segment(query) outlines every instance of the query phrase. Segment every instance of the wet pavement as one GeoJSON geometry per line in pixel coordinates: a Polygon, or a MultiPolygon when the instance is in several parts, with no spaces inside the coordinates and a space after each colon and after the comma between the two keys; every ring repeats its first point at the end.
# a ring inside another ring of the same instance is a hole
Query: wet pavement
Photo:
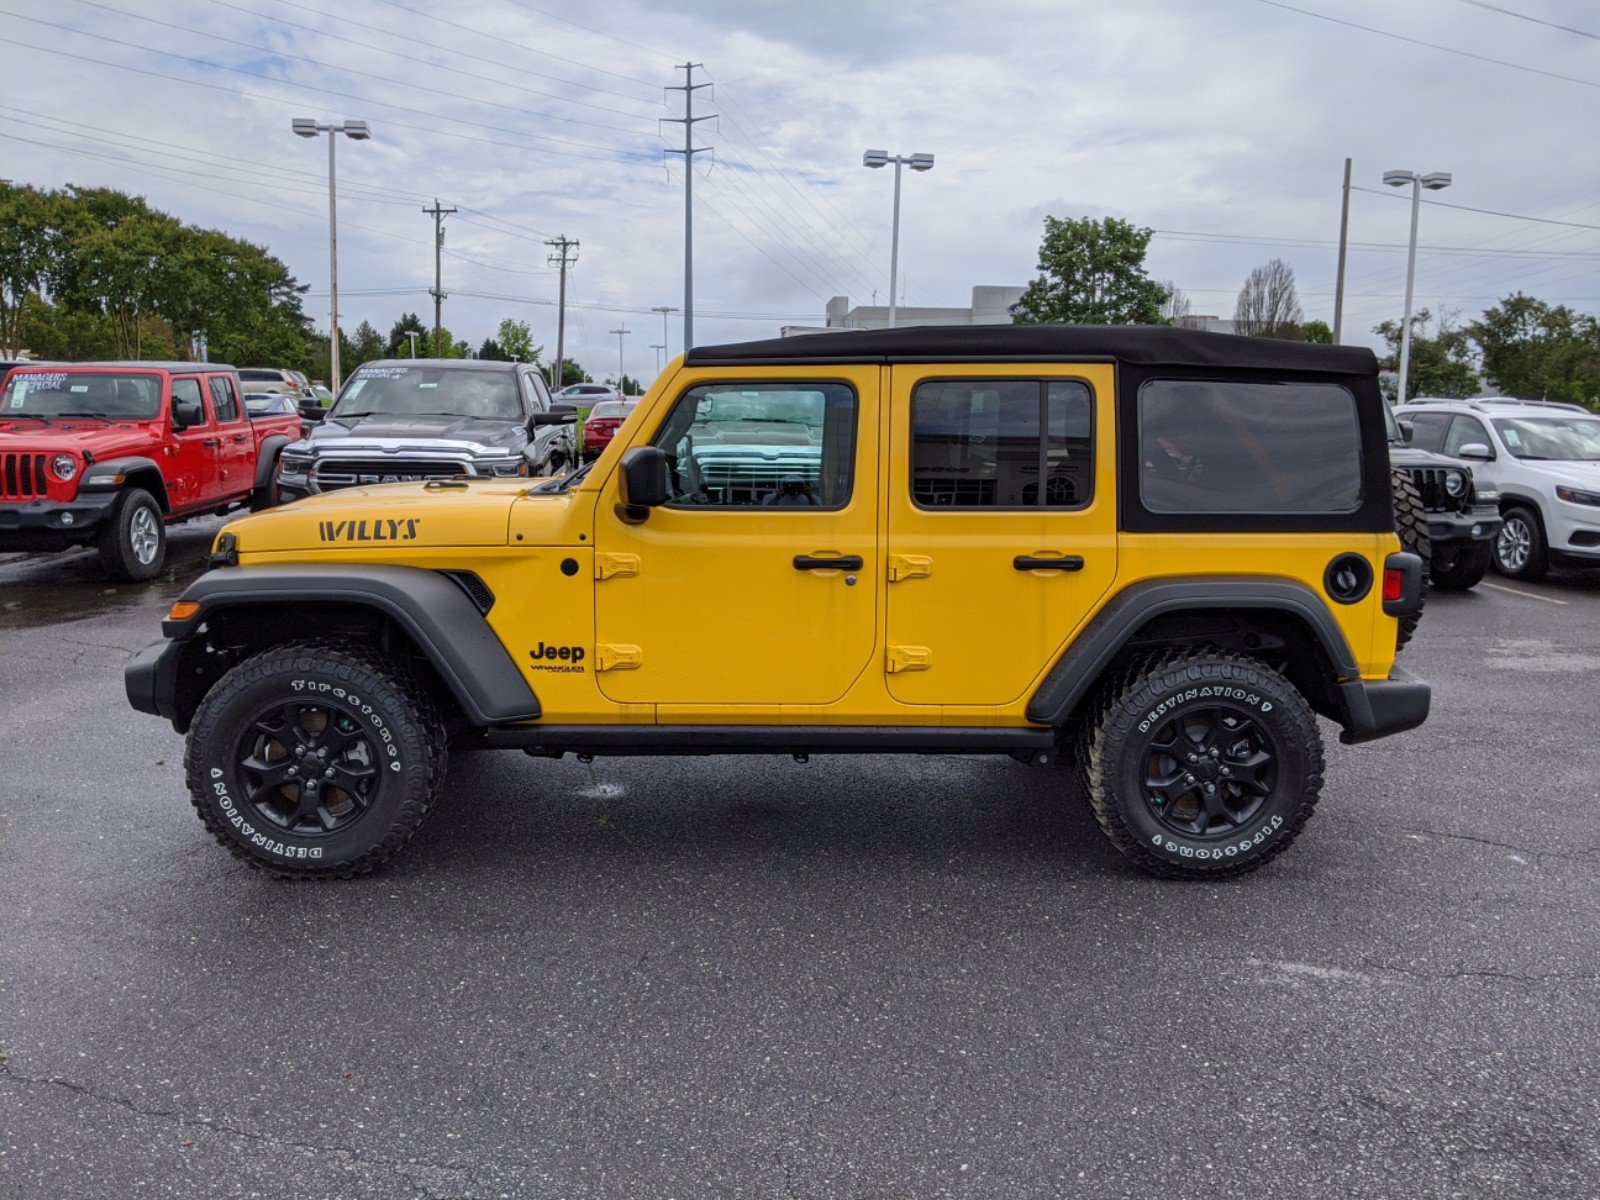
{"type": "Polygon", "coordinates": [[[93,1197],[1578,1197],[1600,1193],[1600,930],[1595,917],[1600,856],[1600,575],[1435,596],[1405,663],[1435,684],[1435,716],[1423,730],[1365,747],[1329,746],[1328,785],[1317,816],[1291,851],[1256,875],[1212,885],[1152,882],[1123,865],[1058,773],[980,757],[537,761],[515,754],[457,756],[444,803],[390,869],[354,883],[282,884],[234,862],[200,828],[181,785],[181,738],[124,703],[120,669],[204,558],[213,527],[175,530],[171,576],[140,586],[106,584],[89,554],[0,559],[0,1196],[93,1197]]]}

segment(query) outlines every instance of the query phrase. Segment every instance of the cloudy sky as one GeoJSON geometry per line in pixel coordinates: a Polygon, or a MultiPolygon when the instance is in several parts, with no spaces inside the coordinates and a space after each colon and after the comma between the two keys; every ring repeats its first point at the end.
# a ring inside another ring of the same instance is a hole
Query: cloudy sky
{"type": "MultiPolygon", "coordinates": [[[[1346,325],[1353,341],[1402,307],[1408,207],[1380,181],[1386,168],[1453,171],[1456,183],[1423,210],[1417,304],[1470,317],[1513,289],[1600,310],[1600,5],[1588,0],[991,0],[982,3],[872,0],[538,0],[0,0],[0,177],[46,186],[95,183],[138,192],[173,215],[267,244],[311,290],[306,308],[327,323],[326,145],[292,136],[290,118],[368,119],[374,139],[339,143],[341,308],[346,329],[365,318],[385,330],[406,309],[430,314],[432,197],[462,210],[447,222],[445,326],[476,343],[508,315],[528,320],[553,355],[556,284],[543,239],[562,233],[582,242],[569,291],[568,351],[597,374],[615,369],[621,327],[629,372],[651,377],[663,324],[650,307],[682,304],[683,189],[681,127],[658,122],[682,114],[680,62],[704,63],[695,111],[719,114],[697,130],[714,152],[695,159],[697,343],[775,336],[780,324],[817,323],[830,295],[865,303],[887,294],[891,178],[859,165],[864,148],[936,154],[935,171],[905,178],[901,256],[909,304],[966,304],[973,284],[1023,284],[1033,277],[1043,216],[1116,215],[1157,230],[1148,265],[1183,288],[1199,312],[1226,315],[1249,268],[1277,255],[1295,267],[1306,314],[1331,320],[1341,176],[1346,155],[1356,164],[1346,325]]],[[[667,335],[672,354],[683,344],[676,314],[667,335]]]]}

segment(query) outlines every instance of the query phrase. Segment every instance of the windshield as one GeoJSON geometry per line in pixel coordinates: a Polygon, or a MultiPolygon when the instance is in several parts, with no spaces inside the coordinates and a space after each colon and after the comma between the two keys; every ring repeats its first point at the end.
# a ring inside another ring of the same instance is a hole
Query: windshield
{"type": "Polygon", "coordinates": [[[244,368],[238,370],[237,374],[242,381],[255,382],[283,382],[286,372],[273,369],[252,369],[244,368]]]}
{"type": "Polygon", "coordinates": [[[160,375],[111,372],[14,372],[0,394],[0,417],[7,419],[23,417],[97,416],[113,420],[148,420],[157,417],[161,409],[162,382],[160,375]]]}
{"type": "Polygon", "coordinates": [[[401,366],[361,367],[343,389],[329,416],[334,419],[368,415],[434,415],[514,421],[522,418],[523,412],[514,376],[510,372],[455,368],[449,369],[401,366]]]}
{"type": "Polygon", "coordinates": [[[1495,418],[1492,423],[1509,452],[1518,459],[1600,462],[1600,419],[1577,416],[1545,417],[1495,418]]]}

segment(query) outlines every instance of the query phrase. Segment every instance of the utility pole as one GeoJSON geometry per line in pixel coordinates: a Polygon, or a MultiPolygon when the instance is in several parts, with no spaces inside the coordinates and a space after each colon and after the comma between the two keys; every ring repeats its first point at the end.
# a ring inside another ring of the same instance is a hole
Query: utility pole
{"type": "Polygon", "coordinates": [[[442,289],[442,248],[444,237],[442,222],[442,216],[457,213],[456,207],[442,208],[436,197],[432,208],[424,208],[422,212],[433,215],[435,222],[435,283],[431,291],[435,304],[435,324],[434,329],[435,357],[442,357],[442,299],[446,296],[442,289]]]}
{"type": "Polygon", "coordinates": [[[632,331],[627,329],[624,322],[624,327],[608,331],[612,334],[618,336],[619,342],[619,364],[618,387],[619,394],[626,394],[623,388],[623,381],[625,376],[623,347],[625,336],[632,331]]]}
{"type": "Polygon", "coordinates": [[[1346,157],[1344,165],[1344,180],[1337,264],[1335,305],[1332,338],[1335,345],[1341,344],[1342,324],[1346,272],[1347,240],[1352,171],[1352,158],[1346,157]]]}
{"type": "Polygon", "coordinates": [[[670,339],[668,327],[668,316],[680,310],[674,307],[666,306],[653,306],[651,311],[661,314],[663,322],[663,341],[662,346],[664,353],[670,350],[670,339]]]}
{"type": "Polygon", "coordinates": [[[694,124],[715,118],[711,115],[693,116],[693,98],[695,91],[712,86],[708,83],[694,84],[692,77],[693,70],[704,64],[686,63],[681,67],[686,73],[684,85],[668,86],[666,91],[682,91],[685,95],[685,117],[661,119],[666,123],[680,123],[684,125],[684,147],[680,150],[666,150],[667,154],[680,154],[684,157],[685,197],[685,252],[683,317],[684,321],[683,347],[685,352],[693,348],[693,228],[692,205],[693,155],[709,151],[710,147],[694,147],[694,124]]]}
{"type": "Polygon", "coordinates": [[[562,236],[546,240],[545,244],[557,251],[547,258],[548,265],[559,267],[560,277],[559,288],[557,349],[553,379],[550,390],[552,394],[561,389],[564,370],[564,330],[565,298],[567,271],[577,260],[578,241],[562,236]]]}

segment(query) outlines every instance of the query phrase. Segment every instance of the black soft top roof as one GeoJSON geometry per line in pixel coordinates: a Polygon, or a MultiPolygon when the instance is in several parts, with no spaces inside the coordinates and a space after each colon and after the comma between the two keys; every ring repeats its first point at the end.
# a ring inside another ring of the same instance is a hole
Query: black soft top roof
{"type": "Polygon", "coordinates": [[[1154,326],[1055,325],[992,325],[984,326],[921,326],[892,329],[798,334],[784,338],[694,348],[686,356],[688,366],[823,362],[1109,360],[1135,365],[1373,375],[1377,372],[1377,357],[1366,347],[1321,345],[1154,326]]]}

